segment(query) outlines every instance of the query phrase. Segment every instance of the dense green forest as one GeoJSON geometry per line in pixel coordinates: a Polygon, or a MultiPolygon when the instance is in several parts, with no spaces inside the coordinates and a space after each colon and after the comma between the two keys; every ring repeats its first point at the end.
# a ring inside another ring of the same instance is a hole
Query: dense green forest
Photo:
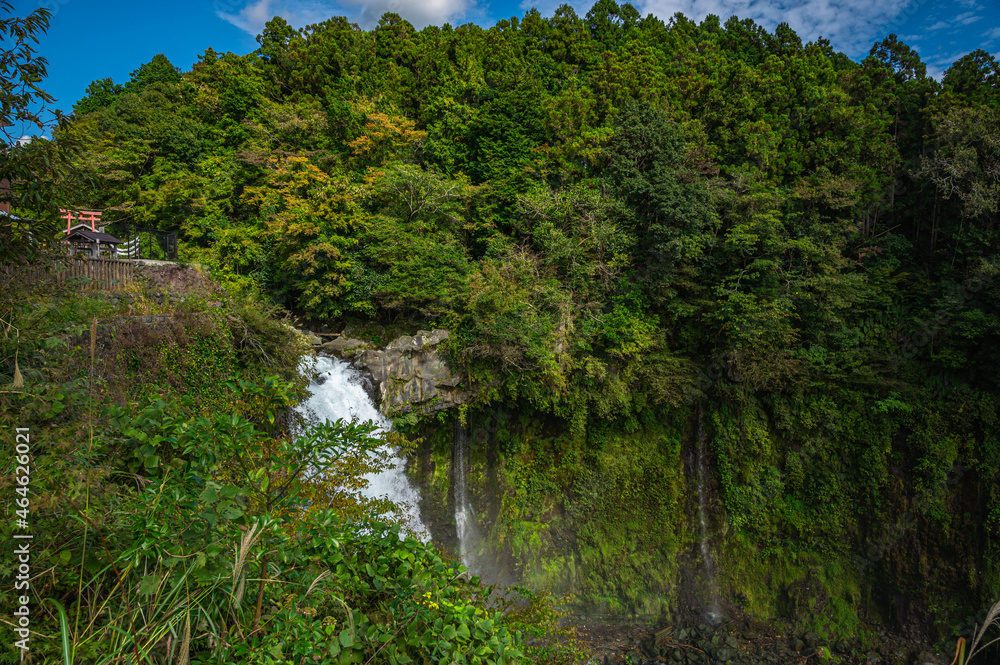
{"type": "MultiPolygon", "coordinates": [[[[54,133],[52,169],[61,207],[105,211],[105,219],[180,232],[182,260],[204,264],[234,298],[264,298],[326,326],[355,322],[450,329],[451,362],[469,377],[477,396],[462,417],[492,436],[477,454],[478,501],[491,505],[489,540],[503,566],[538,589],[573,590],[581,606],[599,612],[669,617],[698,547],[690,462],[702,436],[709,460],[710,529],[721,603],[731,611],[814,629],[831,640],[884,626],[906,638],[945,641],[967,633],[1000,593],[1000,294],[997,290],[1000,203],[1000,64],[984,50],[964,56],[935,81],[914,51],[891,34],[858,63],[820,40],[806,44],[784,23],[771,33],[751,21],[642,17],[631,5],[601,0],[582,18],[564,4],[549,18],[534,10],[488,29],[473,25],[415,28],[393,13],[367,32],[339,17],[297,31],[275,17],[246,56],[207,50],[187,73],[160,56],[138,67],[127,82],[97,79],[54,133]]],[[[447,465],[448,425],[409,420],[403,429],[424,436],[433,461],[447,465]]],[[[36,199],[32,215],[53,217],[36,199]]]]}

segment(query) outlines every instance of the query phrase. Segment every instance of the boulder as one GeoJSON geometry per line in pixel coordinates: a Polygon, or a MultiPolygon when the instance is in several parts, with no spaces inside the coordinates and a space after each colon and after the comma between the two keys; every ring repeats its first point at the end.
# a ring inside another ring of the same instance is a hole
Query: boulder
{"type": "Polygon", "coordinates": [[[322,345],[322,350],[348,360],[355,367],[371,376],[377,387],[377,402],[382,413],[391,416],[410,412],[431,413],[459,405],[469,400],[471,392],[463,387],[463,376],[453,373],[438,345],[450,336],[447,330],[439,329],[432,331],[419,331],[413,336],[405,335],[393,340],[383,349],[373,349],[366,342],[343,336],[322,345]]]}
{"type": "Polygon", "coordinates": [[[342,336],[331,341],[321,345],[321,350],[340,357],[349,358],[352,354],[344,353],[359,348],[363,349],[368,347],[367,343],[357,339],[354,339],[344,336],[342,336]]]}

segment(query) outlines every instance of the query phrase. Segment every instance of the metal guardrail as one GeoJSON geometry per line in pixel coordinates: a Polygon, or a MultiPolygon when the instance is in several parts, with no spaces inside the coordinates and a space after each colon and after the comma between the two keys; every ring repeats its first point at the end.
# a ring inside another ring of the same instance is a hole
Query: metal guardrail
{"type": "Polygon", "coordinates": [[[106,231],[122,241],[117,250],[119,258],[165,260],[177,260],[177,250],[178,236],[176,232],[169,232],[121,223],[112,223],[107,225],[106,231]]]}

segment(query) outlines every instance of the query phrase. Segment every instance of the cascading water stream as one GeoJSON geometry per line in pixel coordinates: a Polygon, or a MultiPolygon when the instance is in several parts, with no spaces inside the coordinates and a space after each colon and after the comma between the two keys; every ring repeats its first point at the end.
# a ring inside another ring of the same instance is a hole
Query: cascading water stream
{"type": "Polygon", "coordinates": [[[707,520],[707,502],[705,484],[707,476],[706,451],[706,439],[704,430],[702,409],[699,405],[698,412],[696,435],[696,457],[698,508],[700,531],[700,549],[711,599],[708,614],[709,619],[714,623],[720,618],[721,612],[717,602],[718,597],[713,564],[709,543],[709,536],[707,520]]]}
{"type": "Polygon", "coordinates": [[[460,557],[463,564],[471,570],[474,564],[474,544],[478,538],[477,527],[475,519],[475,513],[468,495],[468,489],[466,481],[465,460],[468,438],[467,429],[460,422],[456,422],[455,429],[453,460],[453,488],[455,511],[455,518],[460,557]]]}
{"type": "MultiPolygon", "coordinates": [[[[391,430],[391,424],[376,408],[364,387],[362,375],[347,363],[336,358],[321,356],[307,361],[317,373],[317,377],[310,386],[311,396],[299,409],[307,419],[336,421],[337,419],[371,421],[378,426],[377,433],[391,430]]],[[[387,498],[401,508],[405,524],[414,535],[424,542],[430,541],[430,534],[426,526],[420,519],[418,510],[420,495],[405,474],[405,459],[395,452],[389,467],[378,473],[364,476],[369,485],[360,493],[369,498],[387,498]]]]}

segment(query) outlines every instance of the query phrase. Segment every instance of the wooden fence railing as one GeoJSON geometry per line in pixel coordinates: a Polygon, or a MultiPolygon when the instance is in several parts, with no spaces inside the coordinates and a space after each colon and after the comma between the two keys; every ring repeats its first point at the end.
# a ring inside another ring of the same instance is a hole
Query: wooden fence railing
{"type": "Polygon", "coordinates": [[[69,266],[69,276],[89,279],[92,290],[116,290],[133,281],[135,276],[135,264],[131,261],[127,261],[112,259],[94,258],[87,260],[71,260],[69,266]]]}
{"type": "Polygon", "coordinates": [[[125,260],[97,258],[58,257],[58,258],[39,261],[25,266],[16,266],[12,265],[0,266],[0,274],[10,278],[17,278],[33,281],[52,280],[58,283],[73,281],[77,282],[82,290],[91,291],[97,290],[108,291],[117,290],[134,281],[136,272],[134,262],[125,260]]]}

